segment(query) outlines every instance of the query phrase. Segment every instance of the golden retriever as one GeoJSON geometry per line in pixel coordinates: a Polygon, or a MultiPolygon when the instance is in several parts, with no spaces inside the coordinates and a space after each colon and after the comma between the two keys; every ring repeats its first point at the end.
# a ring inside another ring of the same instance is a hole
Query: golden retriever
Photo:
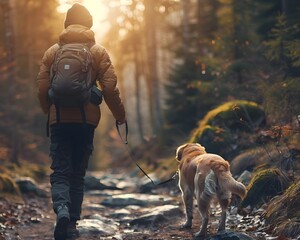
{"type": "Polygon", "coordinates": [[[233,178],[230,172],[229,163],[218,155],[214,154],[206,153],[205,148],[197,143],[188,143],[178,147],[176,153],[176,158],[179,163],[179,186],[181,190],[186,213],[186,222],[180,227],[185,228],[191,228],[193,216],[193,197],[195,196],[200,214],[202,218],[202,225],[199,232],[195,233],[195,237],[200,238],[205,238],[207,234],[207,227],[209,219],[209,213],[210,203],[213,197],[216,196],[222,209],[221,217],[218,228],[218,231],[225,230],[226,211],[230,203],[232,192],[242,198],[246,195],[246,189],[244,185],[233,178]]]}

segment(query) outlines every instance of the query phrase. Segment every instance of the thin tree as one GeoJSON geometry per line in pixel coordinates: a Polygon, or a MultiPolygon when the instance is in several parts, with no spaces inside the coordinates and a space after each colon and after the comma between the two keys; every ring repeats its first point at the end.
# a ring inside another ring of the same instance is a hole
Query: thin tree
{"type": "MultiPolygon", "coordinates": [[[[3,14],[3,18],[2,20],[4,24],[5,42],[4,41],[5,50],[6,54],[4,62],[5,70],[5,74],[4,74],[7,84],[7,92],[8,94],[5,102],[6,102],[5,106],[10,106],[7,110],[7,123],[11,123],[14,122],[15,103],[14,99],[15,95],[15,55],[14,34],[14,30],[12,21],[10,1],[8,0],[1,0],[1,10],[3,14]]],[[[11,162],[15,163],[19,166],[19,139],[17,135],[16,128],[14,127],[10,127],[11,132],[12,148],[11,162]]]]}
{"type": "Polygon", "coordinates": [[[150,108],[151,113],[151,117],[154,135],[155,133],[156,135],[161,128],[162,124],[162,120],[160,104],[160,90],[159,85],[160,87],[157,65],[157,30],[156,15],[157,1],[149,0],[145,0],[144,4],[145,6],[145,27],[146,43],[147,69],[146,76],[149,93],[150,108]]]}

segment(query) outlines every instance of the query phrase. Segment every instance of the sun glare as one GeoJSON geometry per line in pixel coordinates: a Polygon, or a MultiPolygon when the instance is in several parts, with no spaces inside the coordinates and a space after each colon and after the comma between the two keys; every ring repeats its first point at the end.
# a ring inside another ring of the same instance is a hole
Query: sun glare
{"type": "Polygon", "coordinates": [[[79,1],[73,0],[75,1],[65,0],[60,0],[60,4],[57,10],[62,13],[66,13],[69,8],[76,2],[79,2],[83,4],[89,11],[93,17],[93,25],[92,30],[94,30],[97,39],[98,38],[102,38],[108,29],[109,25],[105,20],[107,16],[108,12],[108,7],[100,0],[87,0],[79,1]]]}

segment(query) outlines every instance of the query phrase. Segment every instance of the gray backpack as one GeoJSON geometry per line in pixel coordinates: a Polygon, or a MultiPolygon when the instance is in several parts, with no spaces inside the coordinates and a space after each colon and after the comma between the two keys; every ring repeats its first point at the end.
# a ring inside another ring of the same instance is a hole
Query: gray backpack
{"type": "Polygon", "coordinates": [[[67,43],[60,46],[56,53],[51,69],[51,82],[50,87],[48,93],[50,99],[55,106],[72,107],[81,107],[90,101],[91,93],[92,88],[95,83],[92,78],[92,56],[89,44],[75,43],[67,43]]]}

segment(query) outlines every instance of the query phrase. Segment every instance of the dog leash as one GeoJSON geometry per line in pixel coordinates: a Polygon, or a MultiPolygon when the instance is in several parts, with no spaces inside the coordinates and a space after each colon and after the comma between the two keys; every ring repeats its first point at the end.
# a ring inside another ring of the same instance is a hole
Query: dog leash
{"type": "Polygon", "coordinates": [[[119,136],[122,141],[125,145],[129,156],[132,162],[136,163],[135,164],[146,177],[151,181],[153,185],[157,186],[165,184],[174,180],[175,180],[178,175],[178,171],[176,171],[170,179],[157,183],[155,183],[152,179],[142,168],[133,158],[133,157],[129,148],[128,141],[128,134],[129,130],[128,129],[128,124],[126,120],[125,123],[125,138],[123,138],[120,132],[118,121],[116,121],[116,128],[119,136]]]}

